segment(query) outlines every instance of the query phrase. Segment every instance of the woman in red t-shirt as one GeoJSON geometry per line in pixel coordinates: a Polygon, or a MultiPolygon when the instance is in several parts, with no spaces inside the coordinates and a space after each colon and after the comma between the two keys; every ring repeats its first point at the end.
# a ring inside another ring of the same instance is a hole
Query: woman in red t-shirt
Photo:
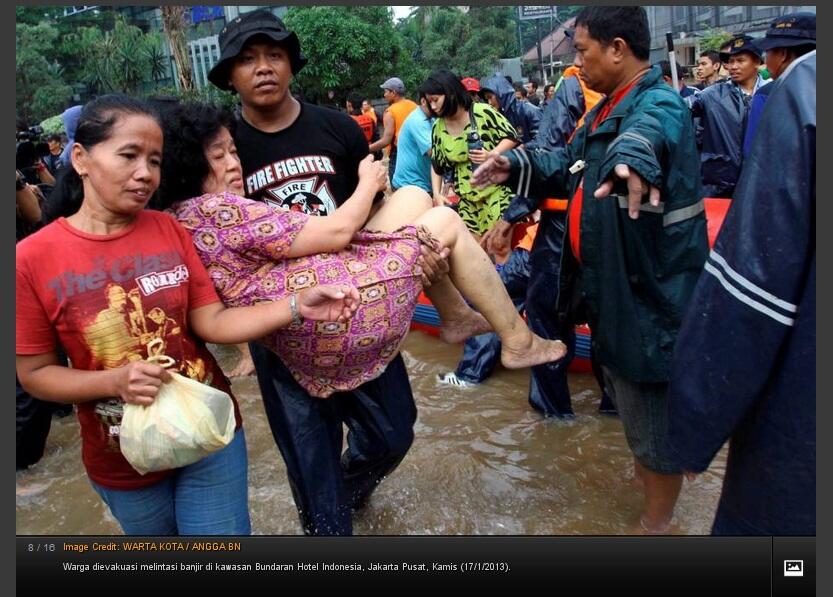
{"type": "Polygon", "coordinates": [[[51,200],[53,222],[16,245],[16,366],[21,385],[30,393],[48,401],[77,404],[82,436],[82,456],[89,478],[127,534],[156,535],[249,534],[250,524],[247,503],[246,447],[239,411],[235,401],[236,434],[231,444],[193,464],[178,469],[139,475],[121,454],[118,443],[123,403],[149,405],[170,374],[145,359],[162,354],[174,361],[171,369],[231,394],[228,383],[202,341],[230,344],[252,340],[304,318],[325,321],[344,321],[356,311],[358,291],[347,284],[311,287],[280,301],[239,308],[224,308],[194,249],[190,236],[170,215],[143,209],[159,187],[163,134],[156,115],[144,102],[122,95],[108,95],[90,102],[82,110],[72,151],[72,164],[51,200]],[[65,347],[73,368],[61,365],[56,355],[56,339],[65,347]]]}

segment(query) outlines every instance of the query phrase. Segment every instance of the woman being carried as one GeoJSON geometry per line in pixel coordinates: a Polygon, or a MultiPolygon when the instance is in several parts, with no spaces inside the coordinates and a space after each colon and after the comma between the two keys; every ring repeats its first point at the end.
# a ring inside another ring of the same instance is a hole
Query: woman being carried
{"type": "Polygon", "coordinates": [[[564,344],[534,336],[516,312],[491,262],[456,213],[446,207],[433,208],[430,196],[416,187],[405,187],[389,198],[373,217],[367,220],[375,194],[386,185],[385,169],[369,156],[360,164],[357,190],[332,216],[312,217],[299,211],[276,211],[262,203],[245,199],[241,167],[230,131],[234,124],[232,117],[211,106],[185,105],[169,112],[165,120],[165,146],[160,208],[168,208],[193,237],[197,251],[225,303],[233,307],[277,300],[318,284],[351,284],[359,288],[361,301],[353,321],[323,324],[299,320],[262,340],[281,357],[300,384],[312,395],[326,397],[334,392],[350,390],[379,375],[396,354],[407,332],[422,285],[417,259],[421,243],[438,243],[450,249],[450,275],[426,290],[443,319],[443,339],[453,342],[494,329],[503,339],[502,361],[507,368],[522,368],[560,359],[567,353],[564,344]],[[471,299],[482,315],[467,306],[459,291],[471,299]]]}

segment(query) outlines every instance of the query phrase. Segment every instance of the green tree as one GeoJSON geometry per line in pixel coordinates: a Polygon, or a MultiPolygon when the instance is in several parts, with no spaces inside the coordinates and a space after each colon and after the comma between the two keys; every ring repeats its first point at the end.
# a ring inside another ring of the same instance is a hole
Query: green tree
{"type": "Polygon", "coordinates": [[[72,95],[72,88],[64,82],[62,69],[55,59],[54,47],[58,36],[58,31],[48,23],[43,22],[36,25],[22,23],[16,25],[16,110],[18,116],[30,122],[36,122],[63,110],[72,95]]]}
{"type": "Polygon", "coordinates": [[[731,32],[721,29],[711,28],[704,32],[699,41],[700,52],[709,51],[719,51],[720,47],[726,43],[732,36],[731,32]]]}
{"type": "Polygon", "coordinates": [[[351,90],[358,90],[371,97],[378,97],[380,82],[391,76],[401,76],[398,71],[403,52],[393,25],[392,10],[384,6],[311,6],[307,7],[291,7],[287,12],[285,19],[288,28],[296,32],[301,43],[302,51],[310,61],[295,78],[297,87],[309,98],[316,98],[326,101],[328,91],[332,91],[340,103],[351,90]]]}

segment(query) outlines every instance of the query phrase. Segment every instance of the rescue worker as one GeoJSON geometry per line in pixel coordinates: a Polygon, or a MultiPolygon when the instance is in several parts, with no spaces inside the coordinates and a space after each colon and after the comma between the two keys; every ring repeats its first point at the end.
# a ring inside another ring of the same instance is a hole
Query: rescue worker
{"type": "Polygon", "coordinates": [[[728,438],[730,443],[723,488],[711,533],[721,535],[815,535],[816,489],[816,245],[816,81],[815,14],[793,13],[776,18],[758,46],[767,51],[768,67],[775,80],[730,209],[707,262],[682,325],[675,350],[669,394],[671,437],[680,463],[687,471],[703,472],[728,438]]]}
{"type": "Polygon", "coordinates": [[[728,42],[729,51],[721,54],[721,58],[729,64],[730,79],[710,86],[701,92],[686,99],[694,118],[700,118],[700,147],[701,173],[705,197],[731,197],[742,166],[742,147],[750,103],[753,96],[765,83],[758,73],[758,67],[761,63],[761,50],[755,46],[751,37],[747,35],[739,35],[728,42]]]}
{"type": "Polygon", "coordinates": [[[522,144],[526,144],[534,139],[538,132],[542,113],[540,109],[526,101],[518,101],[515,88],[503,75],[495,75],[482,81],[480,85],[480,95],[493,107],[501,112],[509,121],[515,129],[522,144]]]}
{"type": "Polygon", "coordinates": [[[660,68],[649,66],[650,36],[647,15],[642,7],[591,7],[584,8],[576,18],[574,41],[577,62],[585,85],[608,96],[593,110],[568,146],[534,153],[519,148],[500,156],[492,156],[474,172],[473,184],[507,183],[522,190],[519,196],[570,197],[557,287],[544,290],[556,302],[562,329],[587,320],[593,332],[594,356],[603,368],[606,386],[616,405],[644,492],[644,510],[637,528],[646,533],[667,533],[682,483],[682,471],[671,448],[667,424],[667,390],[673,346],[685,308],[707,255],[706,221],[697,173],[696,148],[691,118],[680,95],[664,83],[660,68]]]}

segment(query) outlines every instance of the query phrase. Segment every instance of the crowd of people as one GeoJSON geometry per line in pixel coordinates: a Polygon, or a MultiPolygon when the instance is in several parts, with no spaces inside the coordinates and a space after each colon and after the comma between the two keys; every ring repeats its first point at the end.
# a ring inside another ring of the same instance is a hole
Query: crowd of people
{"type": "MultiPolygon", "coordinates": [[[[231,21],[219,35],[221,57],[208,76],[212,84],[239,96],[236,113],[201,104],[162,105],[121,95],[106,95],[64,113],[68,142],[53,137],[39,171],[58,178],[45,201],[19,172],[16,338],[19,422],[22,392],[37,404],[75,404],[81,426],[83,461],[92,484],[127,534],[249,534],[247,462],[243,424],[235,401],[236,433],[231,443],[191,466],[139,475],[120,453],[118,437],[122,404],[150,405],[170,372],[148,358],[166,354],[177,372],[234,395],[205,342],[239,345],[242,361],[232,374],[256,373],[270,428],[282,456],[305,534],[350,535],[353,514],[406,455],[413,440],[417,410],[400,350],[419,294],[423,289],[441,315],[444,340],[465,343],[462,360],[439,381],[469,388],[483,382],[497,365],[530,369],[529,404],[544,417],[573,418],[567,368],[575,352],[575,325],[587,322],[592,330],[592,362],[602,397],[600,411],[620,416],[644,501],[638,532],[667,533],[684,479],[704,471],[727,439],[731,445],[714,534],[815,534],[815,14],[796,13],[776,18],[763,38],[735,35],[720,53],[703,52],[697,65],[698,86],[689,86],[671,61],[650,65],[650,31],[642,7],[587,7],[569,31],[577,56],[557,84],[516,84],[499,74],[479,80],[442,69],[432,72],[409,99],[403,80],[393,75],[380,85],[388,107],[380,117],[361,93],[348,94],[345,113],[299,101],[289,92],[292,79],[306,63],[298,37],[269,11],[257,10],[231,21]],[[707,241],[704,196],[732,199],[732,206],[712,252],[707,241]],[[769,167],[775,159],[790,166],[777,174],[769,167]],[[388,151],[388,169],[376,156],[388,151]],[[771,84],[759,75],[765,62],[771,84]]],[[[34,441],[43,450],[43,421],[34,441]]]]}

